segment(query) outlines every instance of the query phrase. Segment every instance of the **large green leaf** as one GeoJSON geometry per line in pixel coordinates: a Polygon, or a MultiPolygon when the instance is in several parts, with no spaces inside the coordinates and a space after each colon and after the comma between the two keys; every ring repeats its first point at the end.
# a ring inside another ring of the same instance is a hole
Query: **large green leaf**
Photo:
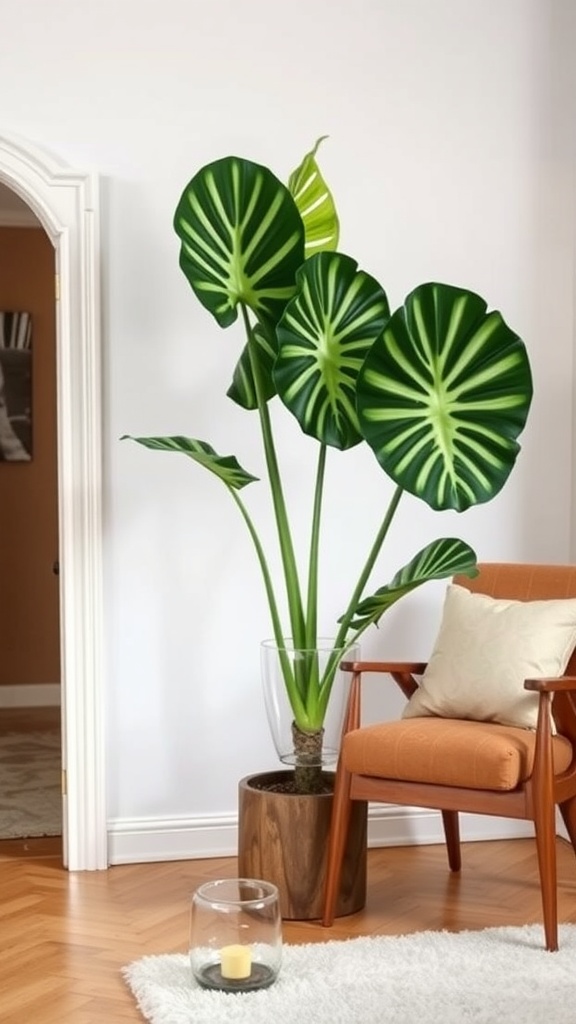
{"type": "MultiPolygon", "coordinates": [[[[290,176],[288,186],[301,216],[305,233],[305,254],[308,258],[316,252],[336,249],[339,235],[339,223],[333,198],[321,174],[315,158],[319,146],[325,137],[318,139],[312,151],[305,156],[301,164],[290,176]]],[[[277,342],[273,328],[269,330],[267,323],[254,326],[255,356],[259,362],[264,397],[267,401],[276,394],[272,371],[277,352],[277,342]]],[[[257,408],[257,400],[248,345],[244,349],[234,372],[232,384],[227,393],[228,397],[244,408],[251,410],[257,408]]]]}
{"type": "Polygon", "coordinates": [[[429,580],[447,578],[460,573],[472,577],[478,575],[476,553],[464,542],[455,538],[443,538],[431,542],[424,548],[408,563],[398,571],[390,583],[380,588],[370,597],[363,599],[356,608],[351,628],[364,629],[369,625],[377,623],[385,611],[405,595],[429,580]]]}
{"type": "Polygon", "coordinates": [[[356,379],[365,357],[389,316],[389,306],[384,291],[375,279],[358,269],[355,260],[340,253],[319,253],[306,261],[297,274],[298,291],[287,307],[277,327],[279,349],[274,371],[274,379],[279,396],[298,420],[304,432],[327,444],[345,450],[363,439],[358,423],[355,399],[356,379]]]}
{"type": "Polygon", "coordinates": [[[212,447],[203,441],[180,436],[168,437],[133,437],[125,434],[121,439],[130,439],[152,450],[176,452],[184,454],[209,470],[222,480],[227,486],[235,490],[239,490],[258,479],[247,472],[240,466],[235,456],[219,456],[212,447]]]}
{"type": "Polygon", "coordinates": [[[319,138],[311,151],[305,157],[297,169],[290,174],[288,186],[298,208],[304,224],[305,232],[305,252],[307,257],[321,251],[333,251],[337,249],[339,236],[339,222],[333,198],[322,176],[315,158],[319,146],[326,136],[319,138]]]}
{"type": "Polygon", "coordinates": [[[432,508],[461,510],[494,497],[508,478],[520,448],[516,439],[524,427],[532,396],[531,372],[525,346],[496,311],[488,313],[485,301],[475,293],[448,285],[430,283],[421,286],[409,295],[404,306],[394,313],[366,359],[357,381],[358,411],[361,428],[382,467],[397,484],[426,501],[432,508]]]}
{"type": "Polygon", "coordinates": [[[227,157],[205,166],[194,176],[184,190],[175,213],[174,227],[181,240],[180,265],[199,300],[214,316],[221,326],[227,327],[237,319],[237,304],[243,303],[260,317],[276,323],[287,301],[294,292],[295,272],[304,259],[304,230],[300,214],[288,190],[268,168],[241,158],[227,157]]]}

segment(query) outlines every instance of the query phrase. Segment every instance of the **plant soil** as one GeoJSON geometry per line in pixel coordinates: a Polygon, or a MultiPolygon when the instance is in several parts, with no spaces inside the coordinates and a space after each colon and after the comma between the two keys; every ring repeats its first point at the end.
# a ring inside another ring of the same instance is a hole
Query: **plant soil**
{"type": "MultiPolygon", "coordinates": [[[[254,778],[250,784],[253,788],[265,791],[296,795],[302,795],[300,791],[296,786],[294,776],[280,780],[271,781],[269,776],[264,776],[262,779],[254,778]]],[[[329,794],[333,792],[333,778],[322,775],[320,787],[314,792],[325,794],[329,794]]]]}

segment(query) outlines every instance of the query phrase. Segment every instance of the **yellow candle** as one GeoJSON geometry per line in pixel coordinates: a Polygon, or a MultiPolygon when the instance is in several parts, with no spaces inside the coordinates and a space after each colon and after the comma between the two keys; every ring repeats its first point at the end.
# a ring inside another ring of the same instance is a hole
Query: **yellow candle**
{"type": "Polygon", "coordinates": [[[250,947],[239,944],[234,944],[222,948],[220,951],[221,961],[221,973],[223,978],[238,980],[248,978],[251,972],[251,951],[250,947]]]}

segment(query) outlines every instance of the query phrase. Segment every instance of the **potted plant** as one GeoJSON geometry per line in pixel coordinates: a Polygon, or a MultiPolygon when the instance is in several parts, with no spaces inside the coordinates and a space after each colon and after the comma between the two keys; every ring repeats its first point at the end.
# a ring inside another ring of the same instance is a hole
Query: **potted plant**
{"type": "MultiPolygon", "coordinates": [[[[290,784],[296,794],[320,793],[325,785],[325,725],[341,657],[395,602],[429,580],[476,572],[476,554],[466,542],[452,537],[431,540],[381,588],[366,592],[392,521],[405,490],[436,510],[461,510],[492,499],[502,488],[515,462],[532,395],[530,366],[524,343],[480,296],[462,287],[434,282],[417,286],[393,313],[381,284],[338,249],[339,228],[335,205],[316,163],[317,143],[284,185],[269,168],[231,155],[202,167],[187,184],[176,209],[174,226],[181,243],[179,264],[197,298],[223,328],[242,322],[242,346],[227,395],[258,420],[282,567],[281,581],[273,579],[259,532],[241,492],[257,479],[231,455],[219,455],[206,441],[185,437],[134,437],[147,448],[182,453],[217,475],[238,507],[255,550],[269,606],[273,641],[265,650],[288,706],[292,749],[279,755],[294,766],[290,784]],[[363,444],[372,448],[376,463],[394,484],[389,504],[356,579],[350,583],[325,658],[318,637],[318,572],[322,517],[326,462],[334,452],[363,444]],[[280,401],[317,448],[317,470],[312,495],[306,581],[300,577],[269,405],[280,401]],[[279,587],[287,605],[287,625],[281,619],[279,587]]],[[[266,704],[276,707],[280,699],[276,693],[266,704]]]]}

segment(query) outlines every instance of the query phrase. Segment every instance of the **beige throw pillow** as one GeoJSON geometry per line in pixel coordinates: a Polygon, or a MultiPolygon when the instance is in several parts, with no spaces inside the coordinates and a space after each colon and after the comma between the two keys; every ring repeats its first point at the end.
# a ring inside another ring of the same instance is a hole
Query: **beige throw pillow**
{"type": "Polygon", "coordinates": [[[453,584],[447,588],[440,630],[429,662],[418,690],[408,702],[402,717],[436,716],[498,722],[507,725],[535,728],[537,720],[538,694],[523,690],[524,679],[562,676],[576,643],[576,599],[529,601],[498,600],[453,584]]]}

